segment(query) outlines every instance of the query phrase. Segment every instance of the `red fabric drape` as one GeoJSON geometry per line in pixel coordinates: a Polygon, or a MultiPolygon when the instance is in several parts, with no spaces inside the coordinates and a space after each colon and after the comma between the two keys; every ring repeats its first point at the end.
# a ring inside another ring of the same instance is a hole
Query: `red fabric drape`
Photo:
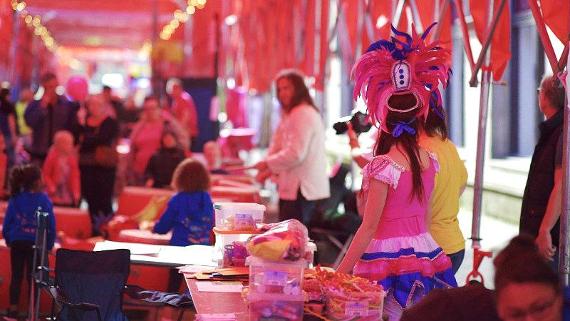
{"type": "Polygon", "coordinates": [[[315,86],[317,90],[324,90],[324,82],[326,71],[326,60],[329,52],[328,41],[329,8],[330,2],[327,0],[322,0],[321,5],[321,14],[320,29],[319,48],[320,48],[318,70],[316,73],[316,81],[315,86]]]}
{"type": "MultiPolygon", "coordinates": [[[[505,70],[511,56],[510,45],[510,16],[509,1],[507,1],[496,28],[491,45],[491,69],[493,73],[493,79],[496,81],[500,80],[505,70]]],[[[488,1],[478,0],[470,0],[470,6],[471,12],[474,22],[476,33],[479,40],[483,43],[487,36],[488,14],[488,1]]],[[[494,0],[494,8],[493,12],[497,11],[501,0],[494,0]]]]}
{"type": "Polygon", "coordinates": [[[565,44],[568,40],[570,15],[570,0],[540,0],[540,4],[545,23],[549,27],[559,40],[565,44]]]}

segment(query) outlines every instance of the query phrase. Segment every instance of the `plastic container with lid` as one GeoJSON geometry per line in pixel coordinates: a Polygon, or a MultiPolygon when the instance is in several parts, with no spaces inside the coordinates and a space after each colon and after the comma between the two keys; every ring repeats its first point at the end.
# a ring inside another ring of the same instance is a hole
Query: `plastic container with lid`
{"type": "Polygon", "coordinates": [[[259,295],[261,294],[250,293],[248,296],[248,302],[249,320],[252,321],[270,320],[291,321],[299,321],[303,320],[304,299],[303,295],[298,295],[294,296],[290,295],[269,294],[259,295]]]}
{"type": "Polygon", "coordinates": [[[263,205],[255,203],[237,203],[229,202],[227,203],[222,202],[214,204],[215,212],[215,225],[218,229],[233,230],[256,230],[256,224],[263,223],[266,207],[263,205]]]}
{"type": "Polygon", "coordinates": [[[282,295],[297,296],[302,294],[304,270],[308,263],[303,259],[293,262],[275,262],[263,260],[250,255],[247,260],[246,264],[249,265],[249,291],[253,294],[277,294],[282,295]]]}
{"type": "Polygon", "coordinates": [[[246,246],[247,240],[253,235],[257,234],[257,231],[246,232],[240,231],[234,231],[222,230],[214,227],[213,231],[215,235],[216,240],[214,248],[214,259],[218,264],[219,267],[224,267],[245,266],[245,261],[249,254],[247,251],[246,246]]]}

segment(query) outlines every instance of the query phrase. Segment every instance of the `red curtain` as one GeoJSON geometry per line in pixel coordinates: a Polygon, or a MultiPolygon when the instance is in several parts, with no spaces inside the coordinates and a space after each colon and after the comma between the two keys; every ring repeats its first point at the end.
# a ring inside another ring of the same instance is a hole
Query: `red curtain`
{"type": "MultiPolygon", "coordinates": [[[[491,45],[491,61],[490,66],[493,73],[493,79],[496,81],[500,80],[505,70],[511,56],[510,45],[510,16],[509,1],[507,1],[496,28],[491,45]]],[[[498,9],[501,0],[490,0],[486,1],[480,0],[470,0],[470,8],[474,23],[477,36],[481,43],[483,43],[487,36],[488,12],[488,1],[494,1],[494,14],[498,9]]]]}
{"type": "Polygon", "coordinates": [[[565,44],[568,42],[569,27],[570,15],[570,0],[540,0],[540,4],[545,23],[553,32],[559,40],[565,44]]]}

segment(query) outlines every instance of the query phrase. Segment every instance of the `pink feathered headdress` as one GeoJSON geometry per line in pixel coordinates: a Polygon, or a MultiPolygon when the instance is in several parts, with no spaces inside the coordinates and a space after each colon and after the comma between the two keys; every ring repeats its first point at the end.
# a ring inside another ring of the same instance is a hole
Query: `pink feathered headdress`
{"type": "Polygon", "coordinates": [[[380,126],[383,131],[388,132],[385,120],[388,111],[405,112],[419,108],[418,117],[425,121],[430,107],[435,109],[441,105],[441,95],[438,88],[439,82],[446,88],[451,70],[449,65],[450,51],[440,47],[438,42],[426,44],[425,40],[435,22],[426,29],[421,37],[413,30],[411,36],[392,27],[392,31],[396,35],[389,40],[380,40],[369,46],[366,53],[359,58],[352,70],[352,76],[355,81],[353,96],[355,101],[361,94],[366,104],[372,123],[380,126]],[[392,95],[413,94],[417,103],[406,110],[394,109],[387,104],[389,99],[392,95]]]}

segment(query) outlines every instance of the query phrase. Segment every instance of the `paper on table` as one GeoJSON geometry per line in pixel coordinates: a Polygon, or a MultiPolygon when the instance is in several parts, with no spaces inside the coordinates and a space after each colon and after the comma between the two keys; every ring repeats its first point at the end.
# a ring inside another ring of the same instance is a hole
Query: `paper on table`
{"type": "Polygon", "coordinates": [[[236,282],[214,281],[203,281],[195,283],[199,292],[214,292],[235,293],[241,293],[243,286],[240,282],[236,282]]]}
{"type": "Polygon", "coordinates": [[[192,265],[186,265],[176,268],[178,269],[180,273],[191,273],[206,272],[210,272],[215,270],[214,268],[210,266],[192,265]]]}
{"type": "Polygon", "coordinates": [[[196,320],[199,321],[232,321],[237,320],[237,317],[235,313],[227,313],[225,314],[197,314],[196,316],[196,320]]]}

